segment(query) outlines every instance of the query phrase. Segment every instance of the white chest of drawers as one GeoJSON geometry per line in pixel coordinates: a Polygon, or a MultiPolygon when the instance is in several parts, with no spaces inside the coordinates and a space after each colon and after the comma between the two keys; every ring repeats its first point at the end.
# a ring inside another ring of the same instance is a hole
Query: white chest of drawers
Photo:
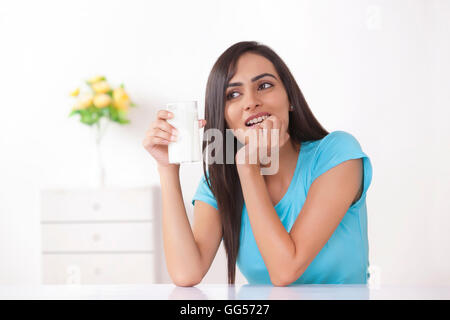
{"type": "Polygon", "coordinates": [[[159,187],[91,189],[47,190],[41,192],[42,273],[42,284],[114,284],[158,283],[158,267],[161,262],[161,253],[159,247],[160,237],[158,220],[154,218],[159,214],[159,187]]]}

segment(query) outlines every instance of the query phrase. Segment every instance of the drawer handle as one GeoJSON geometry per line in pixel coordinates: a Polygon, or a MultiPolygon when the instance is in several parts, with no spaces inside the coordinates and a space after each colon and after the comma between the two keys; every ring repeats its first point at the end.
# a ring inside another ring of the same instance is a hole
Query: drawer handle
{"type": "Polygon", "coordinates": [[[92,208],[94,211],[98,211],[102,208],[101,207],[100,203],[96,202],[94,202],[92,206],[92,208]]]}
{"type": "Polygon", "coordinates": [[[81,282],[81,268],[77,265],[70,265],[66,267],[66,272],[67,276],[66,279],[66,284],[80,284],[81,282]]]}
{"type": "Polygon", "coordinates": [[[101,240],[101,235],[97,233],[94,233],[92,237],[93,241],[97,242],[101,240]]]}

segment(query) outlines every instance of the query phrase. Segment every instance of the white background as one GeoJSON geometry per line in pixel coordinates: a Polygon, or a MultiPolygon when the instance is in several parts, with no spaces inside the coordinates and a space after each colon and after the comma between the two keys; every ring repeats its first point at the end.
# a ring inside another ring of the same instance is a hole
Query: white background
{"type": "MultiPolygon", "coordinates": [[[[130,111],[131,124],[123,127],[111,124],[103,145],[108,186],[140,186],[159,184],[155,163],[141,145],[146,130],[154,119],[156,111],[168,102],[183,100],[199,100],[202,117],[207,76],[218,56],[228,47],[238,41],[257,40],[273,48],[289,66],[315,115],[328,131],[344,130],[355,136],[371,159],[374,171],[372,184],[367,195],[370,262],[381,270],[381,284],[405,284],[450,285],[450,150],[450,89],[450,1],[439,0],[269,1],[17,1],[1,0],[0,9],[0,284],[37,284],[40,280],[40,258],[39,189],[53,187],[82,187],[91,185],[95,166],[92,158],[93,134],[76,119],[67,117],[73,102],[67,94],[88,77],[103,73],[114,86],[123,82],[138,107],[130,111]]],[[[200,165],[186,165],[181,168],[182,189],[190,216],[193,208],[190,202],[202,172],[200,165]]],[[[225,256],[222,248],[204,282],[226,282],[225,256]]],[[[245,282],[240,274],[238,282],[245,282]]]]}

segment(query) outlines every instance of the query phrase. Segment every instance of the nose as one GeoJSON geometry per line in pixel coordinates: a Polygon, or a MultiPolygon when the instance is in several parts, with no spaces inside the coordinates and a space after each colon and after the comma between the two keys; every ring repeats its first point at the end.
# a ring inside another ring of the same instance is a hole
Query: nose
{"type": "Polygon", "coordinates": [[[249,92],[247,92],[243,101],[244,105],[244,110],[247,111],[251,111],[255,109],[256,107],[261,105],[261,102],[258,97],[257,94],[251,91],[249,92]]]}

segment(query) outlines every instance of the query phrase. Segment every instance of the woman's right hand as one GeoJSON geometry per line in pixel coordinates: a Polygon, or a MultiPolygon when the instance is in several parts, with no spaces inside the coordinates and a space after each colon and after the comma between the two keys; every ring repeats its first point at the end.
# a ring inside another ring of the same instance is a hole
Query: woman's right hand
{"type": "MultiPolygon", "coordinates": [[[[147,131],[143,143],[144,147],[156,161],[159,167],[179,167],[179,164],[170,164],[168,157],[168,144],[173,141],[176,141],[177,133],[177,129],[167,122],[167,120],[173,117],[171,112],[162,109],[157,112],[157,120],[155,120],[147,131]]],[[[206,126],[206,120],[202,119],[199,122],[199,128],[206,126]]]]}

